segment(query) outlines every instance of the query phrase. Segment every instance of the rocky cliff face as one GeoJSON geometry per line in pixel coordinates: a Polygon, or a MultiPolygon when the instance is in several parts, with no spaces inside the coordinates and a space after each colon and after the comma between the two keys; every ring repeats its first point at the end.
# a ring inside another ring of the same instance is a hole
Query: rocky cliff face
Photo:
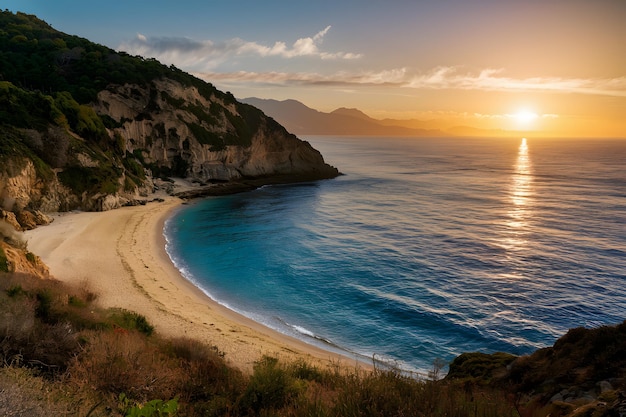
{"type": "Polygon", "coordinates": [[[109,116],[117,125],[111,132],[122,139],[126,151],[139,157],[148,165],[200,182],[223,181],[282,175],[296,178],[329,178],[337,175],[337,170],[325,164],[321,154],[305,142],[288,133],[285,129],[253,107],[239,103],[227,95],[203,94],[194,86],[183,86],[180,82],[168,79],[159,79],[148,86],[128,85],[110,88],[99,93],[97,102],[94,107],[97,113],[109,116]]]}
{"type": "Polygon", "coordinates": [[[46,181],[38,176],[32,160],[27,158],[15,158],[5,161],[0,171],[0,219],[13,226],[17,229],[32,229],[38,225],[47,224],[51,221],[43,212],[65,211],[78,204],[78,200],[69,189],[61,184],[55,176],[46,181]]]}

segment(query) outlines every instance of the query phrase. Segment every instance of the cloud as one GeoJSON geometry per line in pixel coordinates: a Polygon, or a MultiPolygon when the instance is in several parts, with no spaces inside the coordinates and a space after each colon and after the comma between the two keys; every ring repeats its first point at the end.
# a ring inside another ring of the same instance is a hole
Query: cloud
{"type": "Polygon", "coordinates": [[[209,72],[200,72],[195,75],[208,80],[267,84],[296,85],[327,85],[353,87],[364,86],[384,86],[415,89],[444,89],[516,92],[539,92],[572,93],[626,97],[626,77],[608,78],[570,78],[548,77],[513,78],[502,75],[504,71],[500,69],[485,69],[475,74],[460,72],[456,67],[438,67],[426,73],[420,74],[411,73],[406,67],[380,71],[368,71],[354,72],[340,71],[332,74],[272,72],[255,72],[241,71],[229,73],[209,72]]]}
{"type": "Polygon", "coordinates": [[[197,41],[189,38],[173,37],[149,37],[143,34],[139,34],[132,40],[121,44],[118,49],[133,54],[155,58],[167,64],[172,64],[184,68],[191,68],[197,70],[210,70],[234,58],[243,56],[278,57],[289,59],[300,57],[316,57],[322,59],[349,60],[361,58],[362,54],[347,52],[327,52],[320,49],[320,45],[332,26],[328,26],[313,36],[297,39],[290,47],[285,41],[277,41],[271,46],[236,38],[217,43],[210,40],[197,41]]]}
{"type": "MultiPolygon", "coordinates": [[[[519,113],[494,114],[476,113],[466,113],[465,116],[480,119],[519,119],[519,113]]],[[[555,119],[560,117],[559,115],[550,113],[546,113],[542,114],[537,114],[533,116],[543,119],[555,119]]]]}
{"type": "Polygon", "coordinates": [[[348,86],[370,86],[374,85],[385,86],[405,86],[407,68],[396,69],[380,71],[361,72],[355,73],[343,71],[328,75],[318,73],[298,72],[259,72],[241,71],[228,73],[212,72],[196,72],[195,75],[208,81],[222,81],[248,83],[295,85],[325,85],[348,86]]]}
{"type": "Polygon", "coordinates": [[[462,73],[455,67],[438,67],[425,74],[417,74],[407,81],[407,87],[421,89],[450,89],[496,91],[527,91],[586,94],[616,96],[626,96],[626,77],[593,79],[577,78],[543,77],[532,77],[519,79],[503,76],[504,69],[484,69],[476,74],[468,73],[462,73]]]}

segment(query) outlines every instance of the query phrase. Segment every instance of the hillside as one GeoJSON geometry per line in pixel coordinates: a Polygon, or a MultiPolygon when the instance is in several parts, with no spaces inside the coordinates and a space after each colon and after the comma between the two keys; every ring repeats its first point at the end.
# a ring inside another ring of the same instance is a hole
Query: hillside
{"type": "Polygon", "coordinates": [[[0,208],[6,213],[63,211],[78,208],[86,210],[105,210],[146,200],[159,184],[158,178],[181,177],[199,184],[230,183],[254,180],[256,184],[330,178],[339,172],[325,163],[322,156],[306,142],[300,140],[257,108],[239,102],[231,95],[172,66],[167,67],[154,60],[129,55],[56,30],[33,15],[0,11],[0,208]]]}

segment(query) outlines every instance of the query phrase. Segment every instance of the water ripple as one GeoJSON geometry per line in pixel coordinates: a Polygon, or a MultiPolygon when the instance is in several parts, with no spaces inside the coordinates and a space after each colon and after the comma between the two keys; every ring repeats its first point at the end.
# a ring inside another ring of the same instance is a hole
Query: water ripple
{"type": "Polygon", "coordinates": [[[188,277],[218,300],[270,326],[308,341],[369,357],[374,355],[399,363],[410,369],[428,370],[436,357],[448,360],[465,351],[507,351],[520,355],[550,344],[571,327],[610,324],[626,320],[626,180],[620,156],[626,154],[626,141],[583,141],[426,139],[414,140],[316,137],[308,140],[347,175],[331,180],[299,186],[265,187],[254,192],[204,200],[188,205],[167,223],[168,252],[188,277]]]}

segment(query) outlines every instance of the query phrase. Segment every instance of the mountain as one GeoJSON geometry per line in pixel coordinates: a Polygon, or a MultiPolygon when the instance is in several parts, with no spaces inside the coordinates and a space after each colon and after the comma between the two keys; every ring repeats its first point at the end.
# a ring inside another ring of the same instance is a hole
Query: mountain
{"type": "Polygon", "coordinates": [[[439,130],[431,128],[405,127],[400,124],[385,123],[370,117],[357,109],[340,108],[329,113],[321,112],[308,107],[299,101],[293,100],[278,101],[273,99],[245,98],[242,102],[255,106],[271,117],[275,119],[289,130],[299,135],[341,135],[386,136],[441,136],[445,134],[439,130]]]}
{"type": "Polygon", "coordinates": [[[460,136],[465,137],[523,137],[528,132],[496,129],[485,129],[462,125],[454,126],[447,126],[436,120],[400,119],[375,119],[367,115],[358,109],[351,108],[339,108],[329,113],[324,113],[308,107],[302,103],[292,99],[281,101],[269,99],[251,98],[241,99],[242,102],[255,106],[293,132],[302,135],[344,135],[367,136],[440,137],[460,136]]]}
{"type": "Polygon", "coordinates": [[[328,178],[338,175],[338,170],[325,163],[320,153],[253,106],[239,102],[231,95],[172,66],[165,66],[155,60],[129,55],[56,30],[35,16],[4,11],[0,15],[0,211],[0,218],[14,214],[70,210],[78,208],[86,210],[106,210],[147,198],[154,191],[160,178],[177,176],[202,184],[254,181],[255,185],[266,183],[328,178]]]}

